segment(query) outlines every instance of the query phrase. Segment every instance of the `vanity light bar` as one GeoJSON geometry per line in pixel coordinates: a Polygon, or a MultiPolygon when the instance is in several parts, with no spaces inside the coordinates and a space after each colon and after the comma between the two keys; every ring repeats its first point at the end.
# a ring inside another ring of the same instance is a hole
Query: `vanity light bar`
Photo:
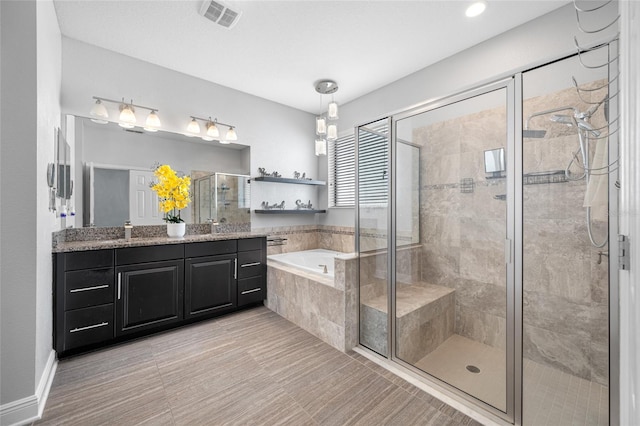
{"type": "Polygon", "coordinates": [[[119,125],[126,128],[132,128],[136,125],[135,108],[144,109],[150,111],[143,128],[148,131],[153,132],[157,131],[162,126],[158,114],[158,109],[135,104],[134,105],[132,99],[130,103],[126,103],[123,96],[121,101],[114,100],[101,97],[93,96],[96,102],[92,108],[90,114],[93,118],[91,120],[100,124],[107,124],[109,115],[106,109],[102,103],[105,102],[117,104],[120,112],[119,121],[119,125]]]}
{"type": "Polygon", "coordinates": [[[205,118],[194,116],[190,116],[191,120],[186,130],[191,134],[196,135],[200,133],[200,126],[198,125],[196,131],[197,120],[199,120],[206,123],[206,136],[201,137],[205,140],[210,141],[219,138],[220,135],[217,126],[221,125],[229,128],[224,139],[219,139],[220,143],[227,144],[231,141],[237,141],[237,135],[235,130],[235,126],[220,122],[216,118],[212,120],[211,117],[205,118]]]}

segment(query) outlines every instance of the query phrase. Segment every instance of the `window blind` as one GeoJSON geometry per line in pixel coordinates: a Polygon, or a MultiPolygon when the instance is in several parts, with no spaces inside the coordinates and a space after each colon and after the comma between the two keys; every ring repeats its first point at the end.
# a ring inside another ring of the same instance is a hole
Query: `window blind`
{"type": "MultiPolygon", "coordinates": [[[[359,172],[360,200],[361,205],[383,204],[387,203],[388,195],[388,160],[387,125],[374,129],[381,134],[362,131],[360,135],[359,160],[360,168],[359,172]]],[[[355,135],[349,135],[329,143],[329,176],[331,207],[353,207],[355,203],[355,135]]]]}

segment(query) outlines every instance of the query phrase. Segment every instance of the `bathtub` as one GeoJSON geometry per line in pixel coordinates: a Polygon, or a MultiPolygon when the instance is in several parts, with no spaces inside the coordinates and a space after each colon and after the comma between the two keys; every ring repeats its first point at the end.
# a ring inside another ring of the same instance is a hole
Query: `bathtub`
{"type": "Polygon", "coordinates": [[[358,328],[357,285],[355,281],[357,257],[352,254],[323,249],[315,249],[289,253],[269,255],[267,265],[267,297],[265,304],[268,308],[336,348],[342,351],[348,351],[357,345],[358,328]],[[324,268],[317,265],[326,265],[328,273],[324,273],[324,268]]]}
{"type": "Polygon", "coordinates": [[[269,255],[268,257],[269,261],[274,261],[284,265],[296,267],[305,271],[315,273],[327,278],[333,279],[335,274],[334,265],[336,256],[343,255],[346,253],[323,249],[308,250],[288,253],[269,255]],[[326,266],[327,273],[324,272],[324,266],[326,266]]]}

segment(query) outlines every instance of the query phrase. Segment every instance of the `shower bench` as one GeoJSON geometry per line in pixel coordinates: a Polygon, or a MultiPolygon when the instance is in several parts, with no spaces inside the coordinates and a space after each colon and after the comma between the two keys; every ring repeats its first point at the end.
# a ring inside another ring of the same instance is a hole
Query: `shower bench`
{"type": "MultiPolygon", "coordinates": [[[[396,300],[397,356],[408,362],[416,362],[431,352],[454,333],[455,305],[455,289],[431,284],[424,282],[410,284],[397,284],[396,300]]],[[[388,308],[386,295],[381,295],[361,302],[360,316],[361,342],[372,349],[380,353],[387,353],[387,316],[388,308]]]]}

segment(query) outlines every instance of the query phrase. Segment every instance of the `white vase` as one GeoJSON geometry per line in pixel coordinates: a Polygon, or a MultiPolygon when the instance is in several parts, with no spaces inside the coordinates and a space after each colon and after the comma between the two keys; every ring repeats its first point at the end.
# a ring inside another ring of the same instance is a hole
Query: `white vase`
{"type": "Polygon", "coordinates": [[[186,223],[182,222],[180,223],[167,223],[167,233],[168,237],[176,238],[184,236],[186,231],[186,223]]]}

